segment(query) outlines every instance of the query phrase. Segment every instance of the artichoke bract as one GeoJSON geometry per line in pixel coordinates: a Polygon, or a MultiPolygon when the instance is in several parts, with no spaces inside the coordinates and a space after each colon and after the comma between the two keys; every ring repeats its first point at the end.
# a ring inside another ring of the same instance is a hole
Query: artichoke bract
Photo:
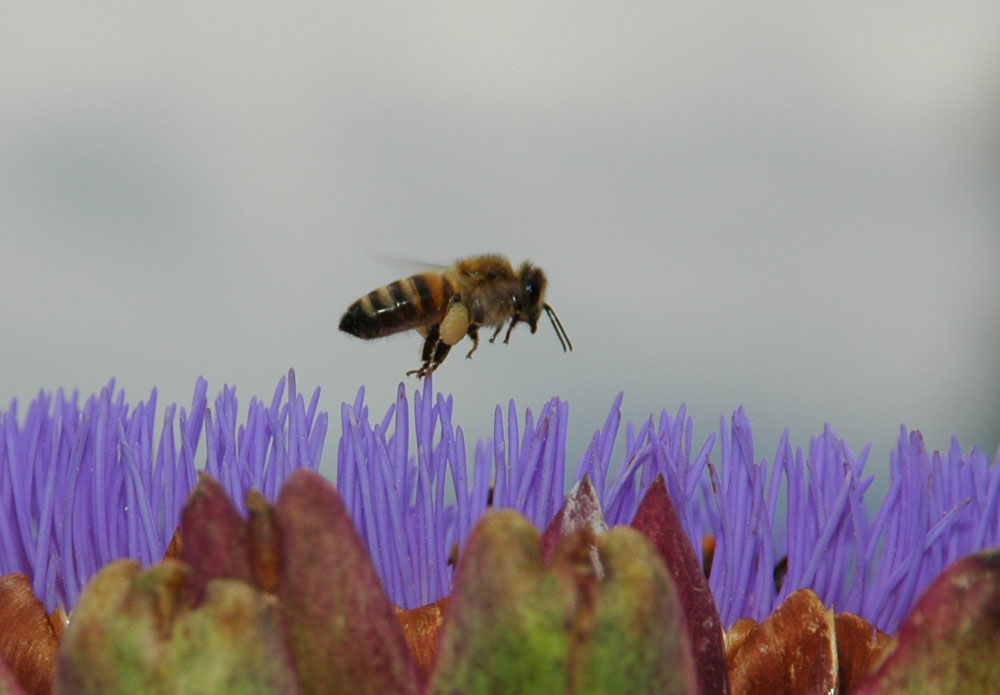
{"type": "Polygon", "coordinates": [[[195,610],[188,599],[188,568],[180,562],[167,559],[145,572],[133,560],[111,562],[92,580],[83,593],[60,646],[56,675],[55,692],[84,694],[157,693],[275,693],[290,694],[299,693],[295,672],[286,644],[276,599],[244,582],[221,578],[208,583],[202,604],[195,610]]]}

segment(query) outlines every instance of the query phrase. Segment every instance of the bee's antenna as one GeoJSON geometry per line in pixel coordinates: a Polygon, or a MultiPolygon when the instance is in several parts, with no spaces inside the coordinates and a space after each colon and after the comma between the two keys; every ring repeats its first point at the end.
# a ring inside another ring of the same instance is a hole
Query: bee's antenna
{"type": "Polygon", "coordinates": [[[564,352],[573,350],[572,344],[559,319],[552,307],[546,303],[543,307],[547,314],[559,339],[564,351],[564,352]]]}

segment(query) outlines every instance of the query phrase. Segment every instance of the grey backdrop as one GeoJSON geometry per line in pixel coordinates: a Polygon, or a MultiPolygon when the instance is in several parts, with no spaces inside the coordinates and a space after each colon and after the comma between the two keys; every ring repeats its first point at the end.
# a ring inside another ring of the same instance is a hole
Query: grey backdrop
{"type": "MultiPolygon", "coordinates": [[[[358,295],[414,270],[410,261],[444,262],[493,250],[540,263],[551,277],[550,297],[577,349],[565,356],[546,322],[533,337],[521,326],[508,347],[484,345],[471,362],[459,347],[438,375],[435,386],[454,395],[468,439],[489,436],[495,402],[537,406],[556,393],[571,401],[570,456],[574,463],[620,388],[627,419],[687,403],[702,437],[740,403],[755,423],[759,457],[771,457],[783,426],[801,445],[828,420],[856,449],[871,441],[883,466],[901,423],[924,430],[931,447],[945,448],[952,432],[992,453],[1000,440],[998,261],[1000,257],[1000,4],[971,2],[755,3],[741,10],[732,3],[520,3],[500,7],[466,3],[294,3],[271,7],[219,2],[142,7],[127,2],[5,7],[0,24],[0,401],[62,386],[92,393],[115,375],[133,403],[157,384],[162,403],[188,400],[197,374],[207,377],[212,398],[225,383],[237,384],[244,403],[253,394],[269,396],[278,377],[294,365],[303,389],[320,383],[331,415],[364,384],[377,411],[388,405],[405,370],[418,366],[419,338],[410,334],[368,344],[337,332],[339,315],[358,295]]],[[[326,461],[331,464],[340,424],[332,426],[326,461]]]]}

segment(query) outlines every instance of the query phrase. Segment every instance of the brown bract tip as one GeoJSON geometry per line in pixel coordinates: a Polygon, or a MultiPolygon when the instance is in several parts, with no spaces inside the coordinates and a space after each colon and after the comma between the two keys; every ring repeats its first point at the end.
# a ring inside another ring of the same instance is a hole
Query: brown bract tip
{"type": "Polygon", "coordinates": [[[856,615],[847,613],[840,613],[835,616],[836,641],[837,645],[839,693],[843,695],[850,695],[865,678],[871,673],[883,650],[888,644],[891,638],[885,633],[876,629],[868,622],[856,615]]]}
{"type": "Polygon", "coordinates": [[[429,673],[437,652],[437,648],[446,610],[448,599],[444,598],[437,601],[414,609],[406,610],[396,607],[394,610],[403,632],[408,647],[417,665],[425,676],[429,673]]]}
{"type": "Polygon", "coordinates": [[[560,541],[576,530],[589,529],[592,535],[605,532],[608,527],[603,515],[600,502],[589,476],[585,476],[568,494],[562,506],[547,526],[541,537],[541,556],[544,564],[551,562],[556,547],[560,541]]]}
{"type": "Polygon", "coordinates": [[[26,693],[50,693],[53,685],[58,639],[47,614],[44,605],[34,594],[27,576],[19,573],[0,576],[0,656],[26,693]]]}
{"type": "Polygon", "coordinates": [[[801,693],[819,693],[836,692],[838,667],[833,615],[810,589],[802,589],[790,595],[782,605],[766,620],[750,630],[740,645],[730,650],[730,679],[733,692],[749,695],[797,695],[801,693]]]}

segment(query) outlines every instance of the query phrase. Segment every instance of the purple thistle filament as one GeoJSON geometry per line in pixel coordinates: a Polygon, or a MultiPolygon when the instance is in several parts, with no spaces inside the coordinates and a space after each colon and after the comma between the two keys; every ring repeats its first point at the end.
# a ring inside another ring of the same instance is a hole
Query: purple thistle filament
{"type": "Polygon", "coordinates": [[[49,610],[72,607],[88,579],[109,561],[128,556],[148,565],[160,560],[176,529],[181,508],[196,482],[196,462],[203,429],[207,440],[203,467],[216,477],[245,515],[244,493],[252,488],[261,489],[272,501],[283,480],[297,466],[319,467],[327,425],[326,413],[317,414],[318,388],[307,404],[296,391],[293,371],[278,384],[269,408],[255,398],[250,401],[246,425],[237,426],[235,389],[225,388],[215,401],[215,417],[206,405],[207,382],[199,378],[189,410],[181,409],[175,424],[176,406],[170,405],[164,412],[158,440],[153,440],[156,423],[156,391],[130,409],[121,390],[116,391],[114,381],[80,407],[76,392],[68,399],[61,389],[53,396],[41,392],[29,405],[23,427],[19,427],[16,400],[0,416],[0,574],[23,572],[33,579],[33,589],[49,610]]]}
{"type": "MultiPolygon", "coordinates": [[[[881,502],[864,498],[875,476],[864,474],[869,448],[856,455],[828,426],[803,449],[792,445],[786,430],[771,461],[757,456],[749,420],[741,408],[701,443],[694,442],[693,423],[683,405],[673,417],[666,411],[639,424],[625,423],[624,457],[613,458],[622,422],[620,393],[601,428],[595,431],[579,460],[573,480],[591,476],[609,525],[630,523],[648,486],[661,473],[685,531],[696,550],[707,535],[716,543],[709,584],[726,628],[741,617],[765,618],[796,588],[811,587],[830,608],[857,614],[892,633],[926,586],[948,565],[970,552],[1000,545],[1000,466],[975,449],[964,453],[955,438],[946,452],[927,452],[920,433],[902,430],[890,460],[890,490],[881,502]],[[788,567],[779,589],[775,582],[775,566],[783,562],[788,567]]],[[[200,465],[218,480],[245,515],[244,492],[257,488],[273,501],[284,479],[297,467],[319,468],[327,429],[327,414],[318,411],[319,388],[305,401],[290,374],[279,383],[269,403],[251,398],[244,424],[238,424],[236,390],[226,386],[209,410],[204,380],[199,380],[189,409],[165,408],[157,438],[156,391],[131,409],[113,382],[81,407],[76,396],[39,394],[28,406],[20,427],[16,400],[0,416],[0,573],[26,572],[49,609],[73,606],[85,582],[108,561],[129,555],[148,565],[162,557],[200,465]],[[206,450],[198,452],[203,430],[206,450]]],[[[494,408],[492,438],[477,441],[470,459],[463,429],[453,421],[453,399],[435,393],[430,378],[409,399],[401,383],[394,402],[377,421],[365,404],[364,390],[341,408],[342,431],[337,450],[337,486],[393,603],[411,609],[451,593],[453,548],[463,548],[477,519],[491,507],[515,509],[543,529],[562,505],[565,489],[568,404],[554,397],[536,413],[513,402],[494,408]]]]}
{"type": "MultiPolygon", "coordinates": [[[[662,475],[689,538],[696,549],[705,535],[714,536],[716,546],[709,583],[726,628],[741,617],[765,618],[794,590],[811,587],[830,608],[858,614],[892,633],[923,589],[950,563],[981,548],[1000,546],[1000,467],[974,449],[964,455],[954,438],[947,454],[927,454],[920,433],[903,430],[891,461],[891,489],[872,518],[864,497],[875,476],[864,476],[869,448],[856,455],[828,426],[805,450],[793,448],[785,431],[772,463],[756,456],[750,423],[742,408],[695,449],[692,421],[682,406],[674,418],[665,411],[636,428],[627,422],[624,460],[611,465],[621,420],[619,393],[601,430],[595,432],[577,467],[576,481],[589,474],[599,495],[608,525],[629,524],[643,495],[658,473],[662,475]],[[787,572],[778,590],[773,574],[780,560],[787,560],[787,572]]],[[[462,547],[477,519],[491,506],[515,509],[543,529],[561,505],[564,491],[568,405],[555,397],[544,405],[536,419],[529,407],[520,419],[514,401],[495,409],[492,440],[479,442],[469,471],[462,428],[453,425],[452,399],[434,395],[429,377],[414,395],[415,452],[411,450],[409,408],[404,385],[379,423],[371,425],[362,388],[353,405],[343,405],[336,483],[395,604],[410,609],[449,595],[454,568],[447,562],[453,546],[462,547]]]]}

